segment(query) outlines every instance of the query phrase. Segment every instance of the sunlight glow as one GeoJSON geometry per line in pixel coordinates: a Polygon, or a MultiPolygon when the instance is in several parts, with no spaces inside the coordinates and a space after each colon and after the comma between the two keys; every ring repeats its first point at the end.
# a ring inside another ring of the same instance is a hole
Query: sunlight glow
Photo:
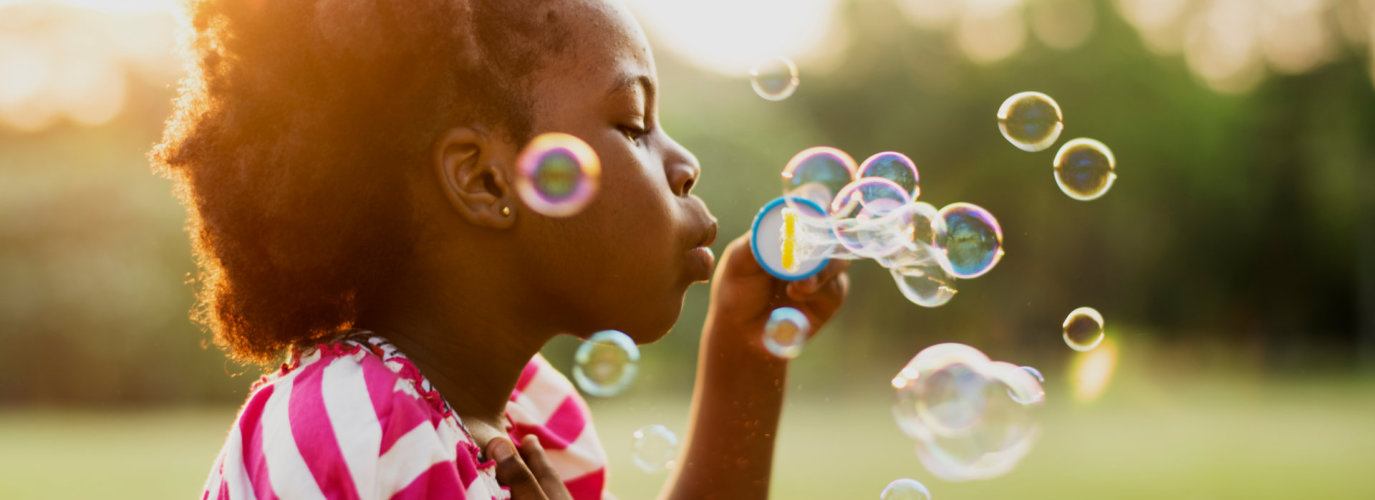
{"type": "Polygon", "coordinates": [[[656,46],[660,44],[697,66],[729,76],[744,76],[752,65],[773,57],[789,57],[803,66],[819,61],[843,48],[844,39],[835,23],[837,0],[697,0],[693,1],[627,0],[656,46]]]}
{"type": "Polygon", "coordinates": [[[1098,346],[1091,351],[1076,355],[1071,364],[1070,373],[1070,379],[1075,399],[1081,402],[1090,402],[1100,397],[1110,383],[1119,359],[1119,347],[1112,337],[1106,337],[1098,346]]]}
{"type": "Polygon", "coordinates": [[[177,0],[0,0],[0,8],[24,4],[57,4],[83,8],[104,12],[118,12],[122,13],[143,12],[172,12],[175,8],[177,0]]]}

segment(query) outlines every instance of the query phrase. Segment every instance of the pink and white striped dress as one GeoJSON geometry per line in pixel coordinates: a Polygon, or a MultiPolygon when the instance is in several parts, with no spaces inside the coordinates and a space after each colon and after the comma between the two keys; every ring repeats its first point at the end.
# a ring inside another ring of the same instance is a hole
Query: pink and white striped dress
{"type": "MultiPolygon", "coordinates": [[[[473,442],[450,407],[408,359],[384,339],[367,332],[356,331],[303,353],[294,353],[280,371],[258,380],[237,418],[207,480],[201,499],[420,499],[508,499],[510,494],[495,478],[495,462],[479,460],[480,448],[473,442]]],[[[536,435],[574,498],[580,500],[611,499],[605,491],[606,459],[585,403],[569,381],[538,355],[524,368],[506,409],[508,435],[517,443],[526,435],[536,435]]]]}

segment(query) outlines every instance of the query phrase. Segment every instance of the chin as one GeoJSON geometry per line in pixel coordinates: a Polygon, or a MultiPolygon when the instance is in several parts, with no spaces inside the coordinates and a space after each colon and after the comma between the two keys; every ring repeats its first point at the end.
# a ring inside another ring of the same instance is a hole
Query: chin
{"type": "Polygon", "coordinates": [[[676,323],[682,311],[682,295],[680,294],[677,301],[672,301],[657,308],[658,313],[641,317],[635,326],[624,331],[633,340],[638,344],[647,344],[656,342],[668,334],[676,323]]]}

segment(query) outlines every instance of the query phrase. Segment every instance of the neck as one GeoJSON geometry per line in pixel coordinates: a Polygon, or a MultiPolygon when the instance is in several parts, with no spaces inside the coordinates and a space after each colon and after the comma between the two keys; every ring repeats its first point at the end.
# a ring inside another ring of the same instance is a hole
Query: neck
{"type": "MultiPolygon", "coordinates": [[[[501,295],[502,290],[437,290],[423,286],[402,285],[388,298],[389,305],[360,320],[358,327],[369,329],[387,338],[408,357],[454,409],[455,413],[477,434],[489,434],[481,442],[498,432],[504,435],[504,414],[507,402],[526,364],[553,335],[550,329],[537,323],[537,315],[515,310],[518,299],[501,295]]],[[[484,277],[449,281],[472,283],[493,283],[484,277]]],[[[424,281],[408,280],[413,284],[424,281]]]]}

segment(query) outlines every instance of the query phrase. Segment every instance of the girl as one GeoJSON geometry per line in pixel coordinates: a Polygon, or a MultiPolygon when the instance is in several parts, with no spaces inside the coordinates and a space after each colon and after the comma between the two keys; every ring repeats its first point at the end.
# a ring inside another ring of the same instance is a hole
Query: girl
{"type": "MultiPolygon", "coordinates": [[[[618,329],[640,342],[655,342],[676,322],[687,286],[711,278],[716,223],[692,191],[700,166],[659,125],[655,66],[643,32],[622,7],[603,0],[189,0],[189,69],[163,139],[150,155],[159,171],[173,179],[185,206],[200,268],[196,316],[232,358],[257,363],[288,356],[280,370],[257,381],[210,473],[202,498],[605,498],[605,458],[583,401],[567,381],[536,354],[552,336],[618,329]],[[537,134],[553,131],[575,134],[599,153],[603,170],[600,195],[575,217],[554,220],[526,209],[513,191],[514,160],[522,146],[537,134]]],[[[799,307],[820,327],[842,303],[847,284],[842,262],[805,281],[783,284],[764,273],[741,237],[726,247],[712,287],[685,450],[663,493],[672,498],[765,498],[787,364],[765,353],[758,336],[773,307],[799,307]]]]}

